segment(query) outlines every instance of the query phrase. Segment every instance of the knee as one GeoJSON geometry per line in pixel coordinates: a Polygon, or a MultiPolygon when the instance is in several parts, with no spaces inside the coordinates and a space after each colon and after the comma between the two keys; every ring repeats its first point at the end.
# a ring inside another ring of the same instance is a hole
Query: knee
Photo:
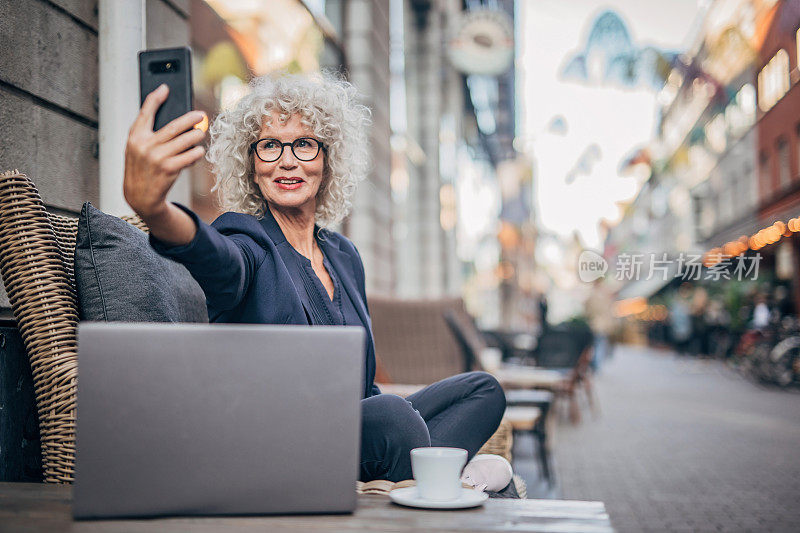
{"type": "Polygon", "coordinates": [[[362,480],[375,479],[388,479],[394,482],[412,478],[412,474],[410,451],[415,448],[431,446],[430,435],[425,421],[407,400],[396,395],[382,394],[368,398],[370,406],[363,419],[362,461],[362,480]],[[367,463],[363,462],[367,456],[367,463]]]}
{"type": "Polygon", "coordinates": [[[505,393],[500,383],[492,374],[482,371],[470,372],[470,379],[476,384],[476,392],[484,397],[487,405],[487,409],[501,417],[505,411],[506,407],[506,400],[505,393]]]}
{"type": "Polygon", "coordinates": [[[475,371],[467,373],[467,374],[472,382],[476,384],[476,388],[494,393],[499,393],[503,392],[502,387],[497,379],[490,373],[483,371],[475,371]]]}
{"type": "Polygon", "coordinates": [[[418,447],[430,446],[430,435],[425,421],[407,400],[397,395],[381,394],[380,415],[376,429],[385,435],[387,444],[393,447],[398,447],[406,451],[418,447]]]}

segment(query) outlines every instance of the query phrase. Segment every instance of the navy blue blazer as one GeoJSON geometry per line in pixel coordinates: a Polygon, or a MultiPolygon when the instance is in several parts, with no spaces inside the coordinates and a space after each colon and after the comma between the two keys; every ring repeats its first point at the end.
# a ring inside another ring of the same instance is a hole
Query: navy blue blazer
{"type": "MultiPolygon", "coordinates": [[[[190,244],[176,247],[167,245],[151,236],[150,243],[158,253],[182,263],[199,283],[206,296],[210,322],[228,323],[283,324],[308,325],[306,311],[286,266],[288,255],[294,252],[268,208],[261,220],[251,215],[230,212],[222,214],[210,226],[201,221],[197,215],[184,206],[176,204],[194,219],[198,231],[190,244]]],[[[350,240],[338,233],[323,229],[319,241],[324,253],[335,270],[345,291],[351,297],[366,333],[366,350],[363,398],[381,393],[374,381],[376,367],[373,338],[365,291],[365,276],[363,264],[358,251],[350,240]]]]}

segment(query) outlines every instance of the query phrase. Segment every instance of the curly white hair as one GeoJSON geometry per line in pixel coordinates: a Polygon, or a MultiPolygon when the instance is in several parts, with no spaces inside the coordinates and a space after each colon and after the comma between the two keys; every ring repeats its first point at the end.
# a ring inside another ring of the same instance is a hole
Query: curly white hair
{"type": "Polygon", "coordinates": [[[254,179],[254,156],[249,149],[250,144],[257,140],[264,120],[270,121],[272,112],[277,112],[280,121],[287,121],[292,115],[300,114],[302,123],[312,129],[314,135],[326,146],[324,178],[317,195],[316,222],[323,227],[338,223],[349,213],[352,197],[358,182],[366,177],[369,167],[368,127],[371,121],[371,112],[367,107],[358,103],[358,93],[355,87],[337,74],[324,72],[310,75],[294,74],[280,74],[257,77],[250,82],[250,91],[232,109],[219,113],[209,131],[211,140],[207,158],[214,170],[215,184],[211,191],[218,191],[218,202],[224,210],[249,214],[262,218],[268,206],[254,179]]]}

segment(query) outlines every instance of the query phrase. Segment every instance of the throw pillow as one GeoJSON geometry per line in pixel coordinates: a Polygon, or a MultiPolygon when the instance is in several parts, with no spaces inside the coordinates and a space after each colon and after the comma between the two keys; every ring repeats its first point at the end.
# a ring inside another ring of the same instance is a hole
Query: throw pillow
{"type": "Polygon", "coordinates": [[[79,220],[75,256],[75,276],[81,320],[145,322],[208,322],[204,292],[185,267],[156,253],[150,246],[147,234],[122,220],[102,212],[87,202],[83,206],[79,220]]]}

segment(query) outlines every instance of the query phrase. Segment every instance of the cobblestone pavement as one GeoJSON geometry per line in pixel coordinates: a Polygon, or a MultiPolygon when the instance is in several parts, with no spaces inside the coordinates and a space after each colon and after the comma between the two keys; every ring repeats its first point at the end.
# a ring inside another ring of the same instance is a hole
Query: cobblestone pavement
{"type": "Polygon", "coordinates": [[[613,524],[620,531],[800,531],[800,393],[762,387],[739,376],[719,361],[678,357],[670,352],[621,345],[595,379],[601,411],[597,417],[587,415],[581,425],[573,426],[562,420],[556,425],[553,446],[561,498],[600,501],[605,502],[613,524]]]}

